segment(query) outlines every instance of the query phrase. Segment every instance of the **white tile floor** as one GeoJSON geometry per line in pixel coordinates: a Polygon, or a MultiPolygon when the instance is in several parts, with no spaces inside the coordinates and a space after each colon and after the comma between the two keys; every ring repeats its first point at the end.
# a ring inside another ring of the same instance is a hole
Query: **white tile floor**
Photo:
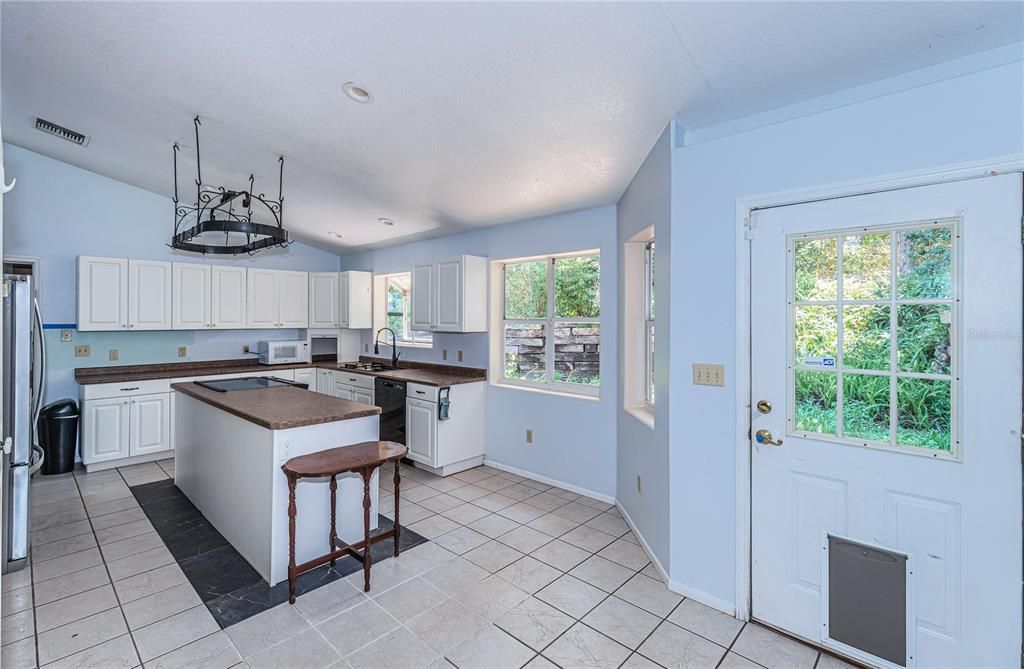
{"type": "MultiPolygon", "coordinates": [[[[361,572],[301,596],[294,607],[285,604],[221,631],[136,503],[128,487],[173,476],[173,460],[98,473],[41,478],[32,483],[33,558],[31,568],[3,578],[2,662],[3,668],[60,667],[349,667],[356,669],[550,667],[781,667],[840,667],[849,665],[762,627],[741,622],[669,591],[617,510],[611,505],[485,466],[443,479],[403,466],[401,523],[432,540],[373,567],[373,588],[369,596],[360,590],[361,572]]],[[[389,475],[381,491],[381,513],[394,517],[389,475]]]]}

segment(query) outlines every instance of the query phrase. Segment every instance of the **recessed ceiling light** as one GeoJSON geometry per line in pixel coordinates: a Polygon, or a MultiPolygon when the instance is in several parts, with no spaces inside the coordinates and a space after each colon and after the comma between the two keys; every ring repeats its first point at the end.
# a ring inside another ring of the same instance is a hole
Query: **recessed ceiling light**
{"type": "Polygon", "coordinates": [[[339,233],[334,231],[329,231],[328,234],[331,237],[337,238],[341,238],[343,236],[339,233]]]}
{"type": "Polygon", "coordinates": [[[387,226],[393,226],[395,225],[395,221],[391,219],[382,217],[377,219],[379,223],[380,223],[387,226]]]}
{"type": "Polygon", "coordinates": [[[369,90],[360,85],[353,82],[348,82],[343,85],[343,91],[349,98],[358,103],[367,104],[373,101],[373,97],[369,90]]]}

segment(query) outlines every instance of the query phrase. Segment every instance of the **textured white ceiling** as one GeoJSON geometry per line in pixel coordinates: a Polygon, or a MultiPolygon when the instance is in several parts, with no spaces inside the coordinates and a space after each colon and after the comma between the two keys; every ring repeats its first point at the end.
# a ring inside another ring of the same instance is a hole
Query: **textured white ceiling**
{"type": "Polygon", "coordinates": [[[1024,34],[1020,2],[684,3],[210,3],[4,2],[2,6],[2,117],[5,140],[158,193],[171,195],[171,143],[183,146],[179,167],[185,196],[195,167],[191,117],[201,115],[204,180],[241,187],[251,170],[267,193],[276,190],[276,155],[285,154],[286,223],[296,237],[339,252],[615,202],[672,116],[688,127],[705,126],[1020,40],[1024,34]],[[92,141],[79,148],[31,129],[36,115],[87,133],[92,141]],[[357,105],[341,93],[346,81],[356,81],[374,92],[373,104],[357,105]],[[399,221],[393,228],[376,223],[381,215],[399,221]]]}

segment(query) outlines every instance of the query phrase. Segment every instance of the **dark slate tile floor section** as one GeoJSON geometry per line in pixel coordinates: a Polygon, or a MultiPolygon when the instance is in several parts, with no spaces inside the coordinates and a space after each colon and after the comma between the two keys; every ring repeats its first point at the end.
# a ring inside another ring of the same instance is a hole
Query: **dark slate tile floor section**
{"type": "MultiPolygon", "coordinates": [[[[163,480],[131,487],[131,491],[189,581],[220,626],[225,628],[287,601],[289,585],[286,581],[271,587],[256,571],[225,539],[174,484],[172,480],[163,480]]],[[[355,558],[345,557],[332,566],[326,565],[300,576],[297,583],[297,593],[301,595],[360,570],[362,566],[355,558]]],[[[373,545],[371,550],[374,564],[393,556],[394,542],[390,539],[373,545]]],[[[428,540],[403,526],[399,545],[403,551],[424,543],[428,540]]],[[[380,514],[379,528],[386,531],[393,526],[393,521],[380,514]]]]}

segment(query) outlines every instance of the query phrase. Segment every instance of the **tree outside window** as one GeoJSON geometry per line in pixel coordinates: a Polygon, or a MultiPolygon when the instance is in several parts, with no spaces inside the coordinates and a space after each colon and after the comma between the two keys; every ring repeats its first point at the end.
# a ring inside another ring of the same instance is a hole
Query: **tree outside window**
{"type": "Polygon", "coordinates": [[[594,253],[566,256],[552,256],[507,263],[503,267],[504,280],[503,305],[504,381],[514,384],[539,386],[596,396],[600,385],[600,255],[594,253]]]}

